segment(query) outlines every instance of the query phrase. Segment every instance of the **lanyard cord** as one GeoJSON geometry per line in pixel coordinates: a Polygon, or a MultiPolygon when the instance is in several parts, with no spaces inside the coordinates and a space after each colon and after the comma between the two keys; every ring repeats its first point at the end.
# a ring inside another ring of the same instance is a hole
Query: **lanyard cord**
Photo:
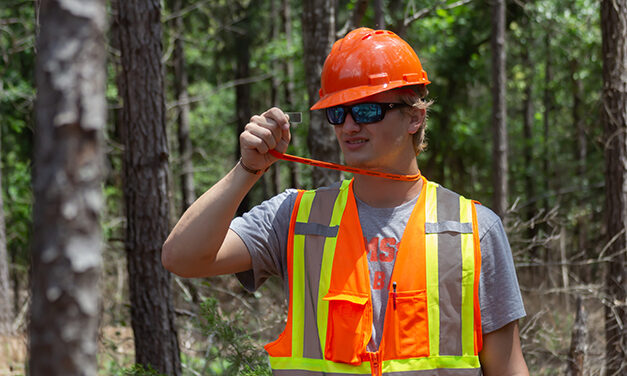
{"type": "Polygon", "coordinates": [[[351,167],[333,163],[315,160],[281,153],[273,149],[269,151],[270,154],[277,158],[288,161],[296,162],[319,167],[343,171],[358,174],[373,176],[402,181],[416,181],[420,179],[421,175],[420,173],[412,175],[405,175],[386,173],[351,167]]]}

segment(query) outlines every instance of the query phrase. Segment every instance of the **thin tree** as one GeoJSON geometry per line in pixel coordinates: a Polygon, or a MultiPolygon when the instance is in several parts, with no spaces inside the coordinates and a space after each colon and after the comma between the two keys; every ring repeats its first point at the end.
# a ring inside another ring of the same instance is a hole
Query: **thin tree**
{"type": "MultiPolygon", "coordinates": [[[[10,334],[12,331],[13,319],[14,317],[12,296],[13,294],[9,280],[9,261],[7,249],[7,244],[5,228],[5,224],[2,192],[2,172],[0,167],[0,335],[10,334]]],[[[1,138],[0,136],[0,156],[1,154],[1,138]]]]}
{"type": "MultiPolygon", "coordinates": [[[[235,34],[234,46],[237,46],[234,50],[236,60],[235,63],[235,79],[244,81],[250,78],[251,74],[250,66],[251,50],[253,39],[253,35],[256,31],[252,30],[251,17],[253,4],[249,2],[239,0],[234,2],[237,11],[242,17],[239,26],[243,29],[235,34]]],[[[251,101],[251,88],[252,84],[249,82],[242,82],[236,86],[236,95],[235,112],[237,124],[237,129],[238,141],[236,145],[235,153],[236,161],[241,155],[239,140],[239,136],[244,130],[246,125],[252,116],[251,101]]],[[[250,208],[250,195],[246,195],[240,204],[237,211],[239,216],[250,208]]]]}
{"type": "Polygon", "coordinates": [[[385,18],[383,0],[373,0],[373,5],[375,16],[374,21],[374,25],[376,29],[385,29],[386,27],[385,22],[385,18]]]}
{"type": "MultiPolygon", "coordinates": [[[[283,63],[283,68],[286,75],[286,83],[282,86],[284,86],[285,105],[291,108],[295,104],[294,95],[294,65],[291,59],[285,59],[283,63]]],[[[292,31],[292,20],[290,0],[282,0],[283,5],[282,18],[286,41],[286,49],[291,52],[293,44],[292,31]]],[[[301,187],[301,183],[299,166],[298,162],[289,164],[290,178],[290,186],[296,188],[301,187]]],[[[295,136],[291,141],[295,148],[299,145],[299,140],[295,136]]],[[[275,164],[277,169],[279,164],[275,164]]]]}
{"type": "Polygon", "coordinates": [[[174,0],[172,10],[175,15],[173,32],[174,36],[173,64],[175,97],[177,98],[177,130],[180,164],[180,186],[182,197],[182,213],[196,200],[194,182],[192,156],[192,143],[189,136],[190,128],[190,109],[188,89],[188,80],[184,50],[184,43],[183,39],[184,31],[183,17],[179,14],[183,8],[183,0],[174,0]]]}
{"type": "Polygon", "coordinates": [[[491,38],[492,60],[492,121],[493,143],[493,209],[499,216],[504,217],[507,209],[508,187],[508,142],[507,138],[505,89],[506,73],[506,52],[505,29],[505,0],[493,0],[491,4],[492,9],[492,29],[491,38]]]}
{"type": "Polygon", "coordinates": [[[627,0],[602,0],[601,5],[601,17],[603,72],[603,85],[601,107],[601,120],[604,130],[606,175],[605,173],[606,205],[605,219],[609,244],[606,253],[612,257],[608,265],[606,281],[605,331],[606,339],[606,365],[607,375],[624,375],[627,371],[627,331],[624,327],[627,323],[627,194],[627,182],[627,0]]]}
{"type": "MultiPolygon", "coordinates": [[[[326,56],[330,51],[335,38],[335,8],[333,0],[304,0],[303,5],[302,24],[304,64],[307,89],[310,107],[319,99],[320,80],[322,69],[326,56]]],[[[340,162],[340,150],[335,138],[334,130],[327,122],[322,111],[315,111],[310,113],[309,133],[307,139],[310,154],[314,158],[336,163],[340,162]]],[[[328,185],[340,179],[339,171],[318,168],[314,168],[312,175],[313,185],[318,186],[328,185]]]]}
{"type": "Polygon", "coordinates": [[[105,44],[106,12],[104,0],[85,0],[81,2],[50,0],[41,3],[40,13],[41,31],[38,36],[38,51],[36,74],[38,90],[36,106],[37,118],[35,136],[33,187],[34,192],[31,289],[32,298],[29,330],[30,350],[29,370],[31,375],[97,375],[98,330],[100,307],[99,278],[101,270],[101,256],[102,240],[99,218],[103,203],[101,191],[103,164],[101,140],[106,121],[105,80],[105,44]]]}
{"type": "Polygon", "coordinates": [[[134,336],[136,362],[145,366],[150,365],[159,372],[169,375],[180,375],[181,368],[174,312],[171,300],[170,275],[161,265],[161,247],[169,232],[169,204],[167,184],[169,154],[166,135],[163,65],[162,63],[161,18],[160,0],[144,0],[130,1],[118,0],[118,43],[121,53],[122,79],[118,80],[118,90],[124,102],[121,114],[120,132],[124,148],[124,190],[127,218],[125,247],[126,247],[131,308],[131,320],[134,336]]]}
{"type": "MultiPolygon", "coordinates": [[[[272,78],[270,81],[271,89],[270,102],[270,106],[280,106],[280,86],[286,84],[279,78],[279,67],[285,68],[285,63],[279,63],[276,58],[272,58],[271,62],[272,66],[272,78]]],[[[264,184],[269,186],[268,192],[273,196],[279,193],[281,188],[281,164],[275,162],[270,169],[270,173],[263,176],[264,184]]],[[[281,16],[279,16],[279,5],[280,1],[276,0],[270,0],[270,16],[272,20],[276,20],[281,19],[283,24],[286,20],[281,16]]],[[[269,38],[274,41],[278,41],[281,30],[281,24],[278,22],[271,22],[270,25],[269,38]]],[[[288,61],[291,59],[283,59],[288,61]]]]}

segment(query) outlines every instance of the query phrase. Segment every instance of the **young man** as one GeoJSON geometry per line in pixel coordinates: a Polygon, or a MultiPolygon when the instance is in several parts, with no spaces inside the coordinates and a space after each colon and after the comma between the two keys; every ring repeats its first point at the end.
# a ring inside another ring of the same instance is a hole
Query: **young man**
{"type": "Polygon", "coordinates": [[[420,177],[416,156],[423,148],[427,103],[423,100],[429,80],[411,46],[389,31],[360,28],[336,42],[323,67],[321,98],[311,109],[324,109],[335,132],[348,166],[395,176],[389,177],[356,174],[353,179],[311,191],[289,190],[259,205],[241,217],[231,220],[241,200],[276,158],[269,151],[285,152],[290,140],[288,117],[277,107],[253,117],[240,137],[242,159],[228,174],[194,203],[178,222],[163,247],[163,265],[172,272],[188,278],[234,273],[249,290],[256,289],[271,274],[282,276],[289,304],[287,325],[280,338],[266,346],[275,375],[338,375],[361,374],[384,375],[529,375],[520,348],[517,320],[525,315],[509,246],[500,219],[490,210],[420,177]]]}

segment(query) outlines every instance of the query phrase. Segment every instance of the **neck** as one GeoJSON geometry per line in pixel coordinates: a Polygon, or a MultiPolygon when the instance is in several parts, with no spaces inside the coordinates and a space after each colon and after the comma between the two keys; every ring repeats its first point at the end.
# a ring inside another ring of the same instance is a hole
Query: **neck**
{"type": "Polygon", "coordinates": [[[353,187],[354,193],[360,200],[373,207],[393,207],[398,206],[413,199],[419,194],[422,187],[422,180],[408,182],[361,175],[355,175],[353,187]]]}

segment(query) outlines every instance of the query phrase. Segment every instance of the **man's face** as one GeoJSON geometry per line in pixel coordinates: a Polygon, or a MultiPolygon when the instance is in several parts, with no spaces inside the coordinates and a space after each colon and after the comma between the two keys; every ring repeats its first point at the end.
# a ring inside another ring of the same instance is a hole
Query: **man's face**
{"type": "MultiPolygon", "coordinates": [[[[356,123],[351,114],[347,115],[344,124],[334,126],[337,139],[343,152],[346,163],[350,166],[375,170],[383,172],[403,174],[412,172],[408,170],[415,157],[412,136],[417,130],[422,118],[408,115],[400,108],[394,108],[387,111],[383,120],[375,123],[362,124],[356,123]]],[[[350,105],[368,102],[391,103],[402,103],[399,93],[395,91],[387,91],[353,102],[344,105],[350,105]]]]}

